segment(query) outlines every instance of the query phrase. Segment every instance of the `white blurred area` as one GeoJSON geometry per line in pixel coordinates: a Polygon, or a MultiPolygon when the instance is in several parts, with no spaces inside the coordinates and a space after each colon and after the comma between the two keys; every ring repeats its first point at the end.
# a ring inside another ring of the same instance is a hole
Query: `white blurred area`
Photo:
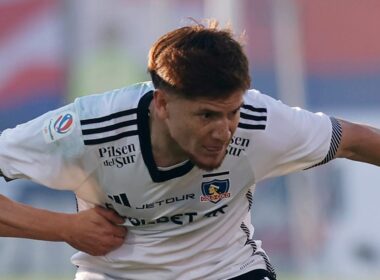
{"type": "MultiPolygon", "coordinates": [[[[100,92],[149,79],[146,73],[147,55],[151,44],[167,31],[191,23],[191,19],[216,18],[224,25],[231,24],[237,33],[245,32],[247,36],[246,48],[251,62],[253,85],[263,92],[296,106],[302,106],[314,111],[322,111],[335,116],[380,127],[380,104],[355,103],[338,107],[322,101],[312,102],[315,98],[306,95],[324,88],[336,82],[326,81],[321,84],[309,77],[309,61],[306,54],[302,20],[305,5],[302,0],[82,0],[63,0],[58,2],[62,11],[62,37],[58,41],[63,50],[67,71],[65,102],[70,102],[77,96],[100,92]]],[[[380,183],[380,172],[378,167],[344,160],[337,160],[324,166],[287,177],[272,180],[259,184],[254,198],[253,217],[257,239],[261,239],[277,271],[278,279],[358,279],[365,280],[380,279],[380,183]]],[[[52,279],[72,279],[76,269],[69,261],[74,250],[66,244],[5,238],[0,238],[0,279],[52,279]]],[[[75,198],[69,193],[56,192],[24,181],[0,182],[0,192],[14,199],[37,207],[66,212],[75,212],[75,198]]],[[[339,87],[331,86],[331,95],[338,94],[339,87]]],[[[0,77],[6,74],[7,69],[0,66],[0,77]]],[[[380,74],[380,62],[372,73],[380,74]]],[[[370,10],[374,1],[364,0],[370,10]]],[[[368,86],[374,85],[362,83],[362,91],[368,86]]],[[[343,74],[337,73],[337,84],[343,74]]],[[[30,44],[45,43],[30,40],[30,44]]],[[[0,51],[0,60],[6,55],[0,51]]],[[[348,44],[342,42],[343,48],[348,44]]],[[[320,42],[321,46],[327,42],[320,42]]]]}

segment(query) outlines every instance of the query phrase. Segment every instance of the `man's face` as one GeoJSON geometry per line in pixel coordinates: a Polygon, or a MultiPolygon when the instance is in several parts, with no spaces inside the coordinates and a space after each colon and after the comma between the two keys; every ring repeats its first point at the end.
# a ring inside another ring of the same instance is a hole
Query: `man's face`
{"type": "Polygon", "coordinates": [[[223,99],[218,99],[200,98],[191,100],[175,96],[168,96],[166,106],[166,115],[165,122],[170,136],[177,146],[173,151],[177,150],[188,158],[201,169],[210,170],[218,168],[221,164],[226,154],[226,150],[237,127],[240,115],[240,108],[243,102],[244,91],[238,91],[223,99]]]}

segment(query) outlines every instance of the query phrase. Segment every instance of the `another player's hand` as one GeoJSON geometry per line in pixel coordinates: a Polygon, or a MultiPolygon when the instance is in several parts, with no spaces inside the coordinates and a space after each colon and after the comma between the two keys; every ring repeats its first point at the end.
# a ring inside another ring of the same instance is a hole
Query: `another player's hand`
{"type": "Polygon", "coordinates": [[[99,207],[94,207],[96,208],[86,210],[75,214],[70,214],[68,224],[63,228],[64,232],[62,233],[64,241],[71,245],[73,247],[79,250],[95,256],[104,255],[122,245],[127,232],[125,227],[120,225],[124,223],[124,219],[118,215],[115,211],[99,207]]]}

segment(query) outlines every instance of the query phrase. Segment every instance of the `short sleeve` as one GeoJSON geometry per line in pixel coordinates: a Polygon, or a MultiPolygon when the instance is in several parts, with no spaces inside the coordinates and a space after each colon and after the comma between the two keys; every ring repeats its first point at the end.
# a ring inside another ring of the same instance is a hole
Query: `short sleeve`
{"type": "Polygon", "coordinates": [[[248,93],[245,101],[253,106],[265,108],[266,116],[265,128],[255,133],[252,140],[254,144],[247,152],[255,173],[256,181],[264,179],[283,175],[302,170],[321,164],[325,163],[334,158],[340,141],[339,124],[336,120],[322,113],[313,113],[297,107],[290,107],[268,96],[255,91],[248,93]]]}
{"type": "Polygon", "coordinates": [[[4,130],[0,136],[0,169],[3,176],[8,179],[14,179],[23,178],[28,179],[52,188],[73,190],[86,180],[89,172],[93,167],[88,164],[83,156],[84,152],[84,147],[80,127],[80,123],[77,117],[74,105],[71,104],[47,113],[26,123],[19,125],[14,128],[4,130]]]}

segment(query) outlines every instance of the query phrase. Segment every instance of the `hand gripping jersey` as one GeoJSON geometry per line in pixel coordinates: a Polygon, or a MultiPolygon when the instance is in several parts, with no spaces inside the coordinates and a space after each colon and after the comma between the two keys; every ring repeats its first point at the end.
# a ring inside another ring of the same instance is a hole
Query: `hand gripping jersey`
{"type": "Polygon", "coordinates": [[[283,175],[324,163],[333,158],[339,144],[341,133],[340,125],[336,120],[320,113],[316,114],[297,108],[291,108],[255,90],[246,92],[240,114],[240,122],[228,148],[224,162],[218,169],[211,172],[203,171],[187,161],[165,169],[155,165],[150,142],[149,117],[148,107],[152,99],[153,85],[147,82],[97,95],[88,96],[76,99],[74,103],[47,113],[29,122],[4,131],[0,138],[0,170],[8,179],[27,178],[52,188],[72,190],[77,196],[80,211],[97,204],[113,208],[124,217],[128,233],[124,245],[105,256],[96,257],[80,252],[72,256],[72,262],[83,270],[99,271],[111,279],[228,279],[255,269],[265,269],[274,275],[273,269],[266,254],[261,247],[261,242],[254,240],[250,212],[255,183],[266,178],[283,175]]]}

